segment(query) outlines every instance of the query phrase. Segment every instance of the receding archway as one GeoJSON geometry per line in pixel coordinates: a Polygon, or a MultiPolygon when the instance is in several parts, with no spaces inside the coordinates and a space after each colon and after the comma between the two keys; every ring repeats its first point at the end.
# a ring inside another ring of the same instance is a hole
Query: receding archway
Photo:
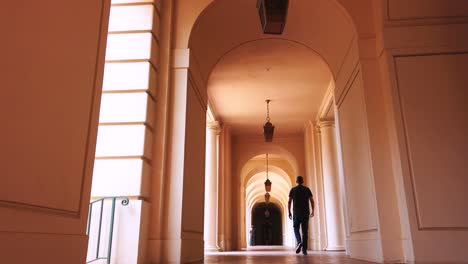
{"type": "MultiPolygon", "coordinates": [[[[262,79],[264,71],[276,77],[275,72],[285,73],[277,62],[288,60],[284,65],[293,66],[288,69],[295,68],[308,69],[312,72],[301,79],[303,83],[312,83],[303,89],[300,81],[292,82],[297,85],[288,86],[289,90],[296,89],[294,99],[283,105],[290,105],[304,99],[309,100],[323,97],[325,90],[337,81],[343,69],[348,70],[348,65],[343,65],[347,58],[357,54],[356,30],[352,20],[338,1],[324,0],[302,1],[292,2],[290,9],[291,15],[288,19],[289,27],[282,36],[266,37],[254,25],[258,23],[255,5],[252,1],[244,0],[237,1],[219,0],[206,2],[211,4],[202,12],[193,25],[189,38],[177,38],[177,48],[190,48],[190,72],[193,79],[197,79],[202,96],[207,92],[210,103],[222,118],[228,115],[219,109],[228,105],[214,100],[212,91],[223,89],[237,90],[238,81],[249,77],[257,81],[262,79]],[[319,83],[315,84],[307,78],[316,73],[325,78],[319,83]],[[239,21],[237,12],[243,12],[243,20],[239,21]],[[314,89],[319,92],[314,96],[308,94],[314,89]],[[243,70],[253,65],[251,72],[243,70]],[[229,75],[232,69],[236,69],[236,74],[229,75]],[[290,56],[282,56],[285,49],[290,56]],[[301,97],[299,90],[305,92],[301,97]],[[249,54],[257,55],[254,59],[249,54]]],[[[233,161],[235,167],[232,172],[237,179],[233,179],[234,188],[240,187],[239,192],[232,197],[241,202],[241,209],[238,215],[233,216],[239,220],[232,233],[237,233],[235,248],[243,248],[246,240],[244,234],[248,206],[246,196],[244,162],[245,156],[237,156],[233,161]]],[[[235,112],[232,116],[244,121],[251,118],[255,114],[257,119],[263,118],[264,112],[258,105],[261,96],[256,95],[255,102],[247,107],[240,107],[240,110],[250,110],[235,112]]],[[[278,127],[287,128],[286,123],[296,117],[294,110],[288,115],[287,107],[281,109],[282,121],[277,120],[278,127]]],[[[235,137],[246,131],[251,131],[250,136],[257,131],[256,127],[245,127],[238,130],[234,128],[239,124],[225,120],[231,127],[235,137]]],[[[276,83],[267,86],[269,90],[263,96],[282,90],[288,85],[276,83]]],[[[303,127],[297,127],[282,135],[302,137],[303,127]]],[[[290,179],[300,173],[305,173],[304,162],[300,161],[297,165],[295,175],[288,175],[290,179]]],[[[230,102],[244,101],[255,96],[241,97],[232,95],[227,96],[230,102]]],[[[321,102],[317,100],[314,104],[306,107],[318,110],[321,102]]],[[[261,197],[261,192],[256,192],[251,201],[257,202],[261,197]]],[[[317,112],[307,112],[309,120],[315,120],[317,112]]],[[[191,25],[193,17],[179,20],[191,25]]],[[[282,82],[289,76],[283,73],[282,82]]],[[[248,92],[252,93],[255,89],[251,86],[248,92]]],[[[301,155],[294,154],[295,158],[301,159],[301,155]]],[[[288,205],[281,203],[283,210],[288,205]]]]}
{"type": "Polygon", "coordinates": [[[250,233],[251,237],[249,239],[251,246],[266,245],[283,245],[283,233],[282,212],[280,208],[273,203],[260,202],[254,205],[252,209],[252,221],[251,219],[252,224],[251,229],[254,231],[250,233]]]}
{"type": "MultiPolygon", "coordinates": [[[[265,202],[265,193],[264,182],[266,178],[266,155],[259,155],[253,157],[245,163],[241,175],[242,183],[242,193],[239,198],[240,206],[240,217],[241,221],[238,229],[241,241],[241,246],[244,247],[250,245],[250,229],[253,223],[253,215],[254,207],[265,202]]],[[[292,168],[287,155],[282,155],[274,154],[270,160],[269,173],[269,178],[273,183],[270,195],[270,204],[275,204],[280,211],[281,215],[282,235],[282,245],[290,247],[294,245],[293,238],[294,236],[290,227],[289,219],[287,217],[287,201],[288,193],[292,185],[291,174],[296,172],[292,168]]],[[[257,232],[264,229],[257,226],[257,232]]]]}

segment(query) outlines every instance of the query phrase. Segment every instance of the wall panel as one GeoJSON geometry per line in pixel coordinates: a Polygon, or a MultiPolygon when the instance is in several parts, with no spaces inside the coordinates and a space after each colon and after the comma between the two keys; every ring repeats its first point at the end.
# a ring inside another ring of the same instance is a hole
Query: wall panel
{"type": "Polygon", "coordinates": [[[444,18],[464,17],[468,17],[468,5],[465,0],[391,0],[387,0],[387,9],[388,13],[387,15],[389,20],[402,20],[421,19],[444,18]],[[450,5],[446,3],[450,1],[450,5]]]}
{"type": "Polygon", "coordinates": [[[0,99],[0,121],[3,125],[0,140],[0,170],[4,177],[0,189],[0,200],[18,205],[25,205],[45,209],[51,209],[66,213],[79,214],[84,183],[86,165],[93,153],[89,153],[90,136],[92,131],[93,106],[99,98],[96,94],[96,74],[98,70],[99,46],[103,36],[100,31],[101,19],[106,19],[103,1],[88,1],[72,4],[50,0],[25,4],[21,1],[8,3],[1,10],[2,25],[11,25],[2,29],[3,37],[8,40],[1,43],[2,65],[9,65],[2,70],[2,95],[0,99]],[[82,21],[82,17],[87,17],[87,21],[82,21]]]}
{"type": "Polygon", "coordinates": [[[85,263],[87,238],[85,233],[97,130],[100,95],[103,74],[107,24],[110,6],[110,1],[87,0],[70,2],[56,0],[30,1],[3,1],[0,10],[0,29],[2,33],[0,72],[2,94],[0,98],[0,120],[2,127],[0,142],[0,170],[2,181],[0,185],[0,254],[2,263],[85,263]]]}
{"type": "Polygon", "coordinates": [[[364,98],[363,85],[361,73],[358,71],[351,81],[344,99],[338,107],[340,126],[340,130],[343,158],[343,168],[345,181],[347,208],[352,208],[352,210],[348,210],[350,233],[368,232],[377,230],[378,226],[372,169],[372,165],[370,153],[365,103],[364,98]]]}
{"type": "Polygon", "coordinates": [[[449,54],[395,57],[395,62],[402,117],[404,124],[405,135],[412,188],[415,202],[417,220],[419,229],[433,229],[468,228],[468,213],[466,209],[468,178],[468,169],[466,161],[468,154],[468,137],[468,122],[466,117],[468,93],[466,86],[468,79],[466,72],[468,65],[468,53],[462,54],[449,54]]]}
{"type": "Polygon", "coordinates": [[[202,240],[204,223],[203,221],[204,193],[199,190],[204,190],[205,184],[205,155],[206,123],[206,108],[198,96],[196,90],[196,86],[189,80],[187,90],[187,116],[185,150],[184,173],[184,185],[183,200],[184,204],[182,226],[182,231],[197,234],[202,240]]]}

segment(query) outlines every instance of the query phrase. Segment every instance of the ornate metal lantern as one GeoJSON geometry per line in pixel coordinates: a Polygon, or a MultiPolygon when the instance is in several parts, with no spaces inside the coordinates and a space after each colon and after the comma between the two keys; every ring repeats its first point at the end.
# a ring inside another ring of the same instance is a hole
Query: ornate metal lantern
{"type": "Polygon", "coordinates": [[[267,179],[264,184],[265,184],[265,188],[266,192],[270,192],[271,190],[271,186],[272,184],[270,180],[268,179],[267,179]]]}
{"type": "Polygon", "coordinates": [[[269,203],[270,199],[270,197],[271,197],[269,193],[268,192],[264,195],[265,198],[265,202],[268,203],[269,203]]]}
{"type": "Polygon", "coordinates": [[[267,115],[266,122],[263,127],[264,129],[264,134],[265,142],[272,142],[274,133],[274,125],[270,122],[269,111],[269,104],[271,100],[266,100],[267,104],[267,115]]]}
{"type": "Polygon", "coordinates": [[[257,0],[257,7],[259,14],[260,19],[262,28],[264,34],[282,34],[285,26],[288,8],[289,0],[257,0]]]}

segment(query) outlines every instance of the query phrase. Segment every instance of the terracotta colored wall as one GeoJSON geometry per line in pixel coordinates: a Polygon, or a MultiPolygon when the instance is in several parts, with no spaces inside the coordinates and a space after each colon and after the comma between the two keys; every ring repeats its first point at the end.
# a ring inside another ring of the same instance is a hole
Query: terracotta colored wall
{"type": "Polygon", "coordinates": [[[206,128],[206,104],[197,97],[198,89],[189,77],[187,100],[187,120],[186,125],[184,165],[183,196],[182,227],[183,250],[182,254],[185,256],[187,261],[202,257],[204,257],[199,255],[203,252],[203,218],[204,198],[204,193],[199,190],[204,190],[205,170],[205,155],[204,155],[206,128]],[[184,252],[184,250],[190,250],[190,252],[184,252]]]}
{"type": "Polygon", "coordinates": [[[466,145],[466,115],[467,109],[463,102],[467,98],[466,89],[467,78],[464,69],[468,64],[468,57],[466,53],[468,49],[468,7],[465,1],[446,1],[436,0],[411,2],[396,0],[388,0],[383,6],[385,27],[383,36],[385,49],[380,61],[387,64],[383,67],[389,85],[388,94],[389,116],[394,119],[394,123],[390,123],[391,148],[393,157],[398,163],[394,170],[399,191],[398,195],[403,226],[403,235],[413,240],[412,245],[403,245],[409,260],[438,262],[442,263],[451,261],[455,262],[466,261],[468,256],[462,245],[466,244],[468,240],[466,210],[462,209],[462,201],[466,200],[467,170],[463,163],[467,154],[463,146],[466,145]]]}
{"type": "Polygon", "coordinates": [[[395,111],[398,115],[397,130],[399,141],[399,157],[402,163],[401,187],[404,191],[404,201],[407,207],[408,223],[408,230],[413,238],[414,258],[420,261],[426,260],[445,261],[450,260],[457,261],[466,260],[466,254],[460,245],[467,243],[468,216],[465,209],[467,179],[465,162],[466,152],[466,138],[467,126],[465,118],[467,110],[463,98],[467,98],[465,87],[468,80],[462,69],[467,67],[468,61],[466,53],[447,53],[441,54],[414,55],[394,58],[393,63],[396,80],[394,88],[394,101],[398,103],[395,111]]]}
{"type": "Polygon", "coordinates": [[[18,1],[3,3],[0,13],[3,35],[1,44],[2,58],[2,95],[0,99],[0,119],[3,125],[0,146],[2,181],[0,188],[0,254],[4,263],[34,263],[38,261],[50,263],[85,263],[87,240],[85,233],[92,174],[104,60],[104,50],[110,1],[90,1],[68,2],[47,0],[34,2],[18,1]]]}

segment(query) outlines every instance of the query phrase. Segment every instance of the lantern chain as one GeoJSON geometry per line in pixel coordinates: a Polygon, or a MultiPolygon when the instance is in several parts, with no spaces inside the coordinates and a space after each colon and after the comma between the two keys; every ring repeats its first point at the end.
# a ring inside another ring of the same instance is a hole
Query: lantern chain
{"type": "Polygon", "coordinates": [[[266,119],[268,123],[270,121],[269,112],[269,104],[271,100],[266,100],[267,104],[267,118],[266,119]]]}

